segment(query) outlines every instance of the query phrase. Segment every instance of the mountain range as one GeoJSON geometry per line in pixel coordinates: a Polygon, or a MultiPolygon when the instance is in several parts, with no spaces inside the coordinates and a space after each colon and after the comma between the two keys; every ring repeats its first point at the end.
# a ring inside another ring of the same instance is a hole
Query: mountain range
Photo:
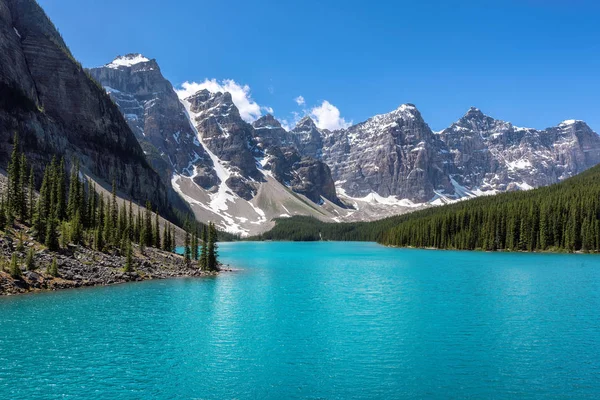
{"type": "Polygon", "coordinates": [[[201,91],[182,99],[164,76],[157,61],[136,53],[118,57],[101,67],[85,69],[77,62],[51,21],[34,0],[0,0],[0,133],[0,160],[6,166],[12,147],[12,135],[19,133],[27,158],[32,161],[39,184],[43,168],[54,156],[80,160],[82,172],[107,188],[114,182],[120,195],[142,203],[148,200],[165,216],[193,211],[199,221],[214,221],[220,229],[243,235],[258,234],[273,227],[274,219],[306,214],[329,222],[372,220],[473,197],[508,191],[525,190],[558,182],[600,163],[600,137],[583,121],[570,120],[543,130],[524,128],[488,116],[474,107],[441,132],[432,131],[414,104],[407,104],[344,129],[332,131],[320,129],[310,117],[303,118],[289,131],[272,115],[266,115],[251,123],[244,120],[229,93],[201,91]]]}
{"type": "Polygon", "coordinates": [[[543,130],[518,127],[508,122],[494,119],[473,106],[457,121],[440,132],[432,131],[414,104],[404,104],[389,113],[378,115],[346,129],[331,131],[319,128],[309,116],[302,119],[289,132],[270,113],[251,123],[244,121],[230,94],[203,90],[180,100],[172,85],[161,73],[157,62],[140,54],[127,54],[89,72],[104,88],[118,106],[152,163],[192,207],[200,220],[216,220],[220,228],[244,235],[259,233],[271,227],[275,218],[303,215],[315,216],[324,221],[350,221],[371,220],[472,197],[516,190],[525,190],[558,182],[600,163],[600,137],[583,121],[570,120],[543,130]]]}

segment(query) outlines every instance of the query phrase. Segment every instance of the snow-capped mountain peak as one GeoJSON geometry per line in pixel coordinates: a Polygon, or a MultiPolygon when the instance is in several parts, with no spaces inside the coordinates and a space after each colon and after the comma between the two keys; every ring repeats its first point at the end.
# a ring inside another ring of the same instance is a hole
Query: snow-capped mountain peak
{"type": "Polygon", "coordinates": [[[137,53],[131,53],[126,55],[117,57],[110,63],[105,65],[105,67],[117,69],[121,67],[130,67],[137,64],[144,63],[152,61],[141,54],[137,53]]]}

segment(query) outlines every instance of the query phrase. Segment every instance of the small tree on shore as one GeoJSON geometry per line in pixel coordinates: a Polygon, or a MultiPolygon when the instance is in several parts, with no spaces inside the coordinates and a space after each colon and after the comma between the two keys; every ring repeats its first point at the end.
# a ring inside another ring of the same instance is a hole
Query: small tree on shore
{"type": "Polygon", "coordinates": [[[58,277],[58,269],[57,260],[55,256],[50,266],[48,267],[47,272],[49,274],[54,277],[58,277]]]}
{"type": "Polygon", "coordinates": [[[199,263],[200,269],[204,271],[208,270],[208,236],[207,227],[203,225],[201,240],[202,241],[200,255],[200,259],[199,263]]]}
{"type": "Polygon", "coordinates": [[[218,247],[217,243],[218,239],[218,236],[215,224],[211,222],[208,229],[208,258],[207,262],[209,271],[219,271],[218,254],[218,247]]]}
{"type": "Polygon", "coordinates": [[[197,261],[199,258],[199,242],[198,238],[197,229],[195,226],[192,235],[191,243],[192,249],[192,258],[197,261]]]}
{"type": "Polygon", "coordinates": [[[21,277],[22,273],[21,274],[20,264],[16,253],[13,253],[11,259],[9,270],[11,277],[16,278],[14,279],[21,277]]]}
{"type": "Polygon", "coordinates": [[[57,251],[59,248],[59,240],[57,230],[57,219],[55,215],[51,215],[48,219],[46,234],[45,240],[45,244],[49,250],[53,251],[57,251]]]}
{"type": "Polygon", "coordinates": [[[34,271],[36,268],[35,261],[34,257],[35,253],[33,248],[30,248],[27,254],[25,265],[27,271],[34,271]]]}
{"type": "Polygon", "coordinates": [[[190,240],[190,236],[189,232],[187,228],[187,223],[185,227],[185,228],[184,251],[184,257],[186,265],[188,266],[190,265],[191,257],[190,240]]]}
{"type": "Polygon", "coordinates": [[[133,261],[132,250],[132,246],[130,241],[128,241],[126,253],[126,261],[124,269],[124,272],[129,273],[133,272],[133,261]]]}

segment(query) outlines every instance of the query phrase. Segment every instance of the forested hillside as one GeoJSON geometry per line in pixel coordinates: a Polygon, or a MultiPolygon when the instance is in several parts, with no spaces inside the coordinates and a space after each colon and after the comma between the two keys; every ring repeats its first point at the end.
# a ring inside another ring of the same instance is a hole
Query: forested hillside
{"type": "Polygon", "coordinates": [[[260,237],[266,240],[374,240],[386,245],[439,248],[444,249],[534,251],[600,251],[600,165],[558,184],[525,192],[521,191],[480,198],[368,223],[344,224],[328,224],[306,218],[279,219],[275,228],[260,237]]]}

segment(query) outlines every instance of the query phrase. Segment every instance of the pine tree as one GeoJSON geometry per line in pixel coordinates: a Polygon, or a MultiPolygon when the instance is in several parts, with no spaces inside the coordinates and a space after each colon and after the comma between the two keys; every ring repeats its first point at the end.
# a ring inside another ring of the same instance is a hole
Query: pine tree
{"type": "Polygon", "coordinates": [[[72,243],[78,245],[83,243],[84,230],[83,225],[80,216],[79,210],[77,210],[75,216],[71,222],[71,235],[70,235],[72,243]]]}
{"type": "Polygon", "coordinates": [[[191,256],[190,241],[190,237],[189,232],[187,228],[187,224],[186,223],[185,229],[184,250],[184,257],[186,266],[190,265],[191,256]]]}
{"type": "Polygon", "coordinates": [[[194,225],[194,229],[193,229],[191,242],[192,248],[192,258],[197,261],[199,260],[199,244],[198,233],[196,225],[194,225]]]}
{"type": "Polygon", "coordinates": [[[66,248],[68,245],[70,239],[70,235],[71,231],[68,223],[64,221],[60,223],[60,238],[59,243],[61,248],[66,248]]]}
{"type": "Polygon", "coordinates": [[[171,229],[170,240],[170,246],[172,252],[177,247],[177,243],[176,236],[175,227],[170,224],[171,229]]]}
{"type": "Polygon", "coordinates": [[[124,269],[124,272],[129,273],[133,272],[133,265],[132,250],[132,246],[130,241],[127,242],[126,257],[126,261],[124,269]]]}
{"type": "Polygon", "coordinates": [[[58,221],[56,215],[56,211],[54,211],[52,215],[48,217],[47,228],[45,238],[45,244],[48,249],[52,251],[57,251],[59,248],[59,240],[57,232],[57,227],[58,221]]]}
{"type": "Polygon", "coordinates": [[[112,208],[110,198],[108,198],[105,205],[104,209],[103,222],[104,222],[103,229],[103,235],[104,241],[107,246],[110,246],[114,244],[114,240],[113,235],[115,231],[114,230],[112,225],[113,223],[112,212],[112,208]]]}
{"type": "Polygon", "coordinates": [[[98,251],[102,251],[104,248],[104,242],[102,233],[103,231],[102,227],[98,226],[95,228],[94,235],[94,248],[98,251]]]}
{"type": "Polygon", "coordinates": [[[154,231],[153,236],[154,246],[155,248],[159,248],[161,247],[160,226],[158,210],[156,210],[155,216],[154,231]]]}
{"type": "Polygon", "coordinates": [[[57,167],[56,176],[55,193],[56,202],[57,218],[62,221],[67,217],[65,193],[66,189],[66,177],[64,157],[63,159],[62,157],[60,163],[57,167]]]}
{"type": "Polygon", "coordinates": [[[34,217],[33,225],[36,239],[41,242],[45,242],[45,235],[47,228],[46,224],[47,222],[47,217],[49,213],[48,194],[47,196],[48,188],[48,171],[49,170],[45,169],[42,183],[39,196],[37,202],[36,211],[34,217]]]}
{"type": "Polygon", "coordinates": [[[14,278],[16,279],[20,277],[21,277],[22,274],[19,261],[16,253],[13,253],[11,259],[9,270],[9,274],[14,278]]]}
{"type": "Polygon", "coordinates": [[[72,219],[80,205],[78,204],[79,196],[79,187],[80,183],[79,178],[79,160],[73,160],[72,163],[70,176],[69,181],[68,199],[67,208],[68,219],[72,219]]]}
{"type": "Polygon", "coordinates": [[[86,226],[94,229],[97,225],[97,194],[95,190],[95,184],[90,182],[88,185],[88,213],[87,211],[88,218],[85,225],[86,226]]]}
{"type": "Polygon", "coordinates": [[[130,226],[129,235],[129,241],[133,241],[135,236],[134,217],[133,210],[132,201],[130,198],[129,204],[128,223],[129,228],[130,226]]]}
{"type": "Polygon", "coordinates": [[[199,265],[201,270],[208,270],[208,233],[207,226],[203,226],[202,232],[202,236],[201,240],[202,240],[199,265]]]}
{"type": "Polygon", "coordinates": [[[53,157],[51,163],[47,168],[48,172],[48,194],[49,214],[52,214],[56,216],[57,206],[57,195],[56,184],[58,179],[57,176],[58,167],[57,166],[56,157],[53,157]]]}
{"type": "Polygon", "coordinates": [[[36,268],[35,261],[34,257],[35,253],[33,248],[29,248],[29,250],[27,254],[25,266],[27,271],[34,271],[36,268]]]}
{"type": "Polygon", "coordinates": [[[20,171],[19,172],[19,181],[17,191],[18,192],[19,204],[18,216],[21,221],[25,221],[27,218],[27,210],[26,191],[28,175],[27,174],[27,163],[25,155],[21,153],[19,164],[20,171]]]}
{"type": "Polygon", "coordinates": [[[0,194],[0,230],[4,231],[6,228],[7,223],[6,214],[6,204],[5,199],[3,194],[0,194]]]}
{"type": "Polygon", "coordinates": [[[8,212],[13,216],[18,216],[21,209],[21,204],[19,204],[20,179],[19,174],[21,169],[20,164],[19,139],[16,133],[13,140],[13,147],[8,167],[8,198],[7,196],[8,212]]]}
{"type": "Polygon", "coordinates": [[[28,184],[28,210],[27,217],[32,224],[33,224],[35,208],[34,189],[35,191],[35,179],[33,165],[30,169],[28,184]]]}
{"type": "Polygon", "coordinates": [[[59,276],[58,269],[57,259],[58,258],[54,257],[52,262],[50,266],[48,267],[47,272],[49,274],[54,277],[58,277],[59,276]]]}
{"type": "Polygon", "coordinates": [[[151,203],[148,201],[146,201],[146,206],[144,212],[144,224],[143,222],[144,238],[143,236],[144,245],[149,247],[153,245],[152,217],[151,208],[151,203]]]}
{"type": "Polygon", "coordinates": [[[112,191],[111,212],[110,216],[111,220],[111,234],[112,244],[116,246],[118,243],[120,236],[118,230],[117,232],[118,226],[118,207],[116,191],[116,182],[113,178],[112,187],[112,191]]]}
{"type": "Polygon", "coordinates": [[[219,269],[218,256],[218,247],[217,243],[218,239],[218,236],[215,224],[211,222],[208,229],[208,271],[216,271],[219,269]]]}
{"type": "Polygon", "coordinates": [[[162,250],[166,251],[170,251],[169,234],[169,232],[166,221],[163,225],[162,245],[162,250]]]}

